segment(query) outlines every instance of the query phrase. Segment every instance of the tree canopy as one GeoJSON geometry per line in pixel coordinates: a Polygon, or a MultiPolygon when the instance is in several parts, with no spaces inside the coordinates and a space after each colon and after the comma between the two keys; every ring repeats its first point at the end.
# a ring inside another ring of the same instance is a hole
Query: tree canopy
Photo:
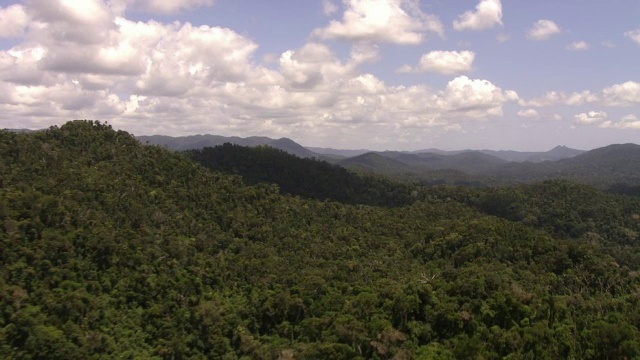
{"type": "MultiPolygon", "coordinates": [[[[640,254],[639,249],[640,201],[636,198],[612,195],[584,185],[559,180],[512,188],[485,189],[445,186],[422,188],[408,200],[387,206],[394,196],[406,197],[405,187],[362,177],[358,186],[374,186],[371,202],[310,194],[304,184],[324,175],[312,172],[285,193],[283,185],[243,181],[241,177],[206,168],[185,154],[140,144],[131,135],[95,121],[76,121],[35,133],[0,133],[0,359],[105,359],[116,358],[183,359],[471,359],[630,359],[640,357],[640,254]],[[381,184],[392,187],[389,194],[375,187],[381,184]]],[[[305,169],[306,164],[291,161],[291,166],[305,169]]],[[[329,173],[342,171],[323,164],[329,173]]],[[[235,148],[236,156],[250,156],[235,148]]]]}

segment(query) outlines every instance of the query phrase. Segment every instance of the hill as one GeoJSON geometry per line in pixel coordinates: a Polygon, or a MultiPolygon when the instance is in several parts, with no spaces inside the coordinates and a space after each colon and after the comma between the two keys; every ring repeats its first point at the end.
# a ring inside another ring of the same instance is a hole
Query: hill
{"type": "Polygon", "coordinates": [[[340,166],[309,158],[300,158],[285,151],[276,149],[269,146],[245,147],[227,143],[223,145],[185,152],[189,158],[211,169],[231,174],[241,175],[248,184],[268,183],[278,185],[281,192],[302,197],[321,200],[334,200],[342,203],[391,207],[409,205],[416,200],[410,195],[417,187],[393,182],[382,177],[364,176],[351,172],[340,166]]]}
{"type": "Polygon", "coordinates": [[[462,150],[448,151],[432,148],[413,151],[412,153],[423,154],[427,153],[443,155],[455,155],[467,152],[478,152],[494,156],[508,162],[531,162],[554,161],[573,157],[585,152],[586,151],[574,149],[559,145],[548,151],[544,152],[528,152],[508,150],[462,150]]]}
{"type": "Polygon", "coordinates": [[[353,150],[316,147],[305,147],[288,138],[274,139],[266,137],[251,137],[243,138],[234,136],[230,137],[215,135],[198,135],[175,137],[160,135],[136,136],[143,143],[165,146],[171,149],[179,151],[219,146],[225,143],[251,147],[263,145],[267,145],[282,150],[299,157],[303,157],[341,160],[347,158],[356,157],[371,152],[394,158],[394,154],[415,154],[425,157],[429,154],[446,155],[458,155],[464,153],[481,153],[493,156],[508,162],[532,162],[555,161],[567,158],[571,158],[586,151],[573,149],[563,146],[558,146],[546,152],[524,152],[500,150],[465,150],[447,151],[433,148],[413,151],[386,151],[382,152],[363,149],[353,150]]]}
{"type": "Polygon", "coordinates": [[[640,205],[636,199],[614,196],[586,186],[551,182],[531,187],[496,189],[476,189],[445,186],[425,189],[410,206],[388,208],[304,199],[280,194],[274,185],[246,186],[239,177],[209,170],[181,154],[156,146],[144,146],[128,134],[95,122],[77,121],[43,131],[18,134],[0,130],[0,359],[96,359],[117,358],[172,359],[234,359],[503,358],[542,358],[619,359],[640,357],[640,318],[637,311],[638,295],[640,205]],[[521,209],[524,217],[508,215],[521,209]],[[565,232],[563,223],[576,224],[565,232]]]}
{"type": "Polygon", "coordinates": [[[509,151],[503,150],[499,151],[489,150],[481,150],[483,153],[495,156],[510,162],[534,162],[534,163],[546,161],[557,161],[563,159],[572,158],[585,152],[584,150],[580,150],[569,148],[565,146],[557,146],[546,152],[527,152],[509,151]]]}
{"type": "Polygon", "coordinates": [[[615,144],[586,152],[572,158],[560,160],[555,162],[508,164],[502,166],[492,173],[506,181],[513,182],[528,182],[552,179],[568,179],[604,188],[610,187],[616,184],[622,184],[632,186],[640,186],[640,145],[632,144],[615,144]]]}
{"type": "Polygon", "coordinates": [[[640,194],[640,145],[632,144],[616,144],[584,152],[563,147],[557,147],[546,153],[525,154],[534,162],[528,161],[520,162],[503,160],[514,156],[511,152],[492,155],[479,151],[471,151],[453,152],[449,154],[424,152],[420,153],[389,152],[373,153],[379,156],[368,155],[342,160],[338,163],[349,168],[411,181],[425,183],[473,184],[477,186],[505,186],[526,183],[532,183],[556,179],[565,179],[606,189],[616,193],[633,195],[640,194]]]}
{"type": "Polygon", "coordinates": [[[362,149],[348,150],[350,149],[338,149],[318,147],[308,147],[306,148],[316,153],[337,159],[341,159],[349,157],[352,157],[364,154],[371,151],[370,150],[362,149]]]}
{"type": "Polygon", "coordinates": [[[402,174],[411,171],[411,167],[405,163],[373,152],[371,152],[343,160],[338,162],[339,165],[349,169],[370,173],[374,173],[386,175],[402,174]]]}
{"type": "Polygon", "coordinates": [[[181,151],[195,149],[201,149],[207,147],[213,147],[222,145],[226,143],[249,147],[262,146],[266,145],[278,149],[282,150],[299,157],[315,158],[314,157],[320,158],[322,156],[296,143],[292,140],[287,138],[273,139],[266,137],[249,137],[245,138],[237,137],[227,137],[215,135],[198,135],[179,137],[174,137],[159,135],[152,136],[137,136],[137,139],[143,143],[154,145],[161,145],[173,150],[181,151]]]}

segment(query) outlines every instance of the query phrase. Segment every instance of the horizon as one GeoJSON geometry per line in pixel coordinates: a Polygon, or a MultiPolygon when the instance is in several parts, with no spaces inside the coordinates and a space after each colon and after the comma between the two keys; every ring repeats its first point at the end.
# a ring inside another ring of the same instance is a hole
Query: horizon
{"type": "Polygon", "coordinates": [[[624,1],[602,2],[569,1],[544,3],[503,0],[420,1],[416,0],[329,0],[264,2],[255,0],[179,0],[168,2],[153,0],[0,0],[0,127],[39,129],[77,119],[96,119],[133,134],[177,136],[199,135],[287,137],[307,147],[401,151],[435,148],[443,150],[502,150],[544,152],[561,144],[574,149],[594,149],[612,144],[637,143],[640,133],[640,83],[634,62],[640,49],[640,3],[624,1]]]}
{"type": "MultiPolygon", "coordinates": [[[[221,135],[217,134],[203,133],[175,136],[163,134],[141,135],[134,134],[124,129],[120,129],[113,127],[114,130],[121,130],[126,131],[132,136],[136,138],[143,137],[160,136],[174,138],[197,136],[214,136],[218,137],[247,139],[250,138],[268,138],[271,140],[278,140],[287,139],[301,146],[310,150],[314,148],[326,150],[347,151],[394,152],[417,152],[429,150],[437,150],[450,152],[463,151],[504,151],[523,152],[542,153],[547,152],[559,147],[563,147],[573,150],[577,150],[586,152],[604,147],[615,145],[626,145],[624,144],[640,145],[640,143],[634,142],[630,142],[612,143],[588,149],[576,148],[562,144],[555,145],[547,149],[537,150],[522,150],[503,148],[504,149],[488,148],[439,148],[435,147],[410,149],[401,149],[383,148],[379,149],[365,148],[340,148],[308,145],[286,136],[277,138],[261,135],[249,135],[245,136],[231,135],[221,135]]],[[[32,129],[24,128],[0,128],[0,130],[5,130],[14,132],[33,131],[43,131],[49,128],[32,129]]],[[[60,126],[65,124],[54,124],[51,126],[60,126]]],[[[106,125],[112,125],[107,122],[100,122],[106,125]]]]}

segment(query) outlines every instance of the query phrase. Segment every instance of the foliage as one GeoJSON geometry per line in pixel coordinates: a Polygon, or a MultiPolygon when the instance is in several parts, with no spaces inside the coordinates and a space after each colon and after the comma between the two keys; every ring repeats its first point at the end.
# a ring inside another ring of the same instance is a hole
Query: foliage
{"type": "Polygon", "coordinates": [[[93,121],[76,121],[41,132],[17,134],[0,131],[0,359],[99,359],[122,358],[177,359],[328,359],[522,358],[527,359],[630,359],[639,357],[640,298],[638,238],[639,204],[637,199],[611,195],[563,181],[509,189],[476,189],[444,186],[426,189],[408,206],[391,208],[314,200],[280,194],[277,186],[261,184],[247,187],[239,177],[208,170],[184,155],[153,146],[143,146],[128,134],[93,121]]]}
{"type": "Polygon", "coordinates": [[[395,182],[379,177],[361,175],[351,172],[340,166],[313,159],[297,157],[281,150],[266,146],[247,147],[226,143],[221,146],[186,151],[187,156],[203,165],[212,169],[228,173],[241,175],[248,184],[266,183],[276,184],[283,193],[321,200],[332,200],[349,204],[359,204],[379,206],[401,206],[411,204],[415,199],[410,195],[415,188],[405,184],[395,182]]]}

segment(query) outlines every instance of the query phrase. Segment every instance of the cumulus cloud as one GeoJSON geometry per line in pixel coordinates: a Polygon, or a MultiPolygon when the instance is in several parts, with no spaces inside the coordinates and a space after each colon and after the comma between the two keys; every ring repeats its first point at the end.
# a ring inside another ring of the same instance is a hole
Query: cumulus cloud
{"type": "Polygon", "coordinates": [[[468,11],[458,17],[458,19],[453,22],[454,29],[459,31],[466,30],[482,30],[491,28],[497,25],[502,25],[502,7],[501,0],[481,0],[479,4],[476,6],[475,11],[468,11]]]}
{"type": "Polygon", "coordinates": [[[424,41],[426,33],[444,34],[444,28],[439,19],[435,16],[424,13],[419,6],[419,2],[415,0],[344,0],[345,11],[341,21],[331,21],[327,27],[314,30],[313,35],[322,39],[340,39],[350,41],[384,42],[415,45],[424,41]]]}
{"type": "MultiPolygon", "coordinates": [[[[3,126],[39,128],[77,118],[101,119],[138,134],[160,133],[177,135],[203,132],[233,135],[262,133],[267,136],[288,136],[305,141],[327,137],[334,143],[341,141],[348,146],[364,139],[374,139],[380,134],[409,141],[428,131],[460,131],[471,122],[502,116],[505,104],[519,100],[515,91],[503,89],[488,80],[458,76],[442,87],[389,85],[373,74],[365,72],[362,65],[378,60],[379,50],[374,41],[355,42],[348,57],[337,55],[328,45],[314,40],[299,48],[290,49],[271,57],[271,63],[262,64],[254,58],[258,45],[250,39],[228,28],[201,26],[178,22],[132,21],[110,3],[88,0],[79,7],[67,6],[71,2],[34,0],[25,4],[23,10],[32,21],[25,29],[24,40],[7,50],[0,50],[0,122],[3,126]]],[[[463,52],[445,52],[439,56],[426,58],[423,70],[456,73],[472,67],[473,57],[463,52]]],[[[418,3],[401,2],[406,14],[417,14],[409,5],[418,3]]]]}
{"type": "Polygon", "coordinates": [[[568,50],[577,51],[587,50],[590,47],[588,43],[584,41],[576,41],[578,42],[573,42],[566,47],[568,50]]]}
{"type": "Polygon", "coordinates": [[[640,45],[640,29],[636,29],[636,30],[629,31],[624,33],[625,36],[629,38],[633,41],[639,45],[640,45]]]}
{"type": "Polygon", "coordinates": [[[525,109],[517,112],[517,115],[521,117],[530,118],[538,118],[539,116],[539,112],[534,109],[525,109]]]}
{"type": "Polygon", "coordinates": [[[528,31],[527,36],[530,39],[538,41],[547,40],[552,36],[561,32],[561,28],[554,22],[546,19],[542,19],[535,22],[531,29],[528,31]]]}
{"type": "Polygon", "coordinates": [[[338,6],[331,0],[323,0],[323,11],[325,15],[330,16],[334,14],[338,11],[338,6]]]}
{"type": "Polygon", "coordinates": [[[414,67],[407,65],[402,66],[398,71],[401,72],[416,72],[420,73],[425,72],[436,72],[442,74],[458,74],[472,71],[473,64],[475,57],[475,53],[471,51],[432,51],[422,56],[418,65],[414,67]]]}
{"type": "Polygon", "coordinates": [[[640,118],[632,114],[628,114],[630,115],[625,116],[619,121],[605,121],[598,127],[605,128],[628,129],[640,129],[640,118]]]}
{"type": "Polygon", "coordinates": [[[586,90],[579,92],[567,93],[559,91],[552,91],[548,92],[542,96],[528,100],[522,99],[518,102],[521,106],[538,107],[544,107],[558,105],[562,105],[575,106],[587,104],[599,104],[603,106],[636,106],[640,104],[640,82],[628,81],[623,83],[617,84],[604,88],[597,92],[593,92],[586,90]]]}
{"type": "Polygon", "coordinates": [[[328,82],[333,82],[349,76],[355,69],[355,63],[347,64],[342,64],[339,59],[335,56],[329,47],[323,44],[315,43],[309,43],[297,51],[289,50],[283,53],[279,60],[281,72],[288,86],[292,88],[303,89],[312,89],[328,82]]]}
{"type": "Polygon", "coordinates": [[[5,38],[18,37],[24,35],[24,29],[27,27],[29,19],[22,5],[12,5],[6,8],[0,7],[0,38],[4,37],[5,38]]]}
{"type": "Polygon", "coordinates": [[[489,81],[480,79],[470,79],[465,76],[459,76],[449,82],[444,91],[441,91],[435,101],[438,108],[459,113],[464,113],[466,117],[475,118],[484,118],[490,116],[502,116],[503,112],[503,106],[506,102],[519,100],[516,92],[511,90],[504,91],[489,81]]]}
{"type": "Polygon", "coordinates": [[[640,104],[640,82],[629,81],[627,82],[613,85],[602,90],[602,101],[605,105],[612,106],[632,106],[640,104]]]}
{"type": "Polygon", "coordinates": [[[607,113],[603,111],[590,111],[586,113],[580,113],[574,116],[575,121],[577,124],[588,125],[602,122],[607,119],[607,113]]]}
{"type": "Polygon", "coordinates": [[[209,6],[213,4],[214,0],[173,0],[169,1],[165,0],[111,0],[107,3],[118,13],[122,15],[127,8],[145,11],[160,14],[167,15],[190,9],[205,6],[209,6]]]}
{"type": "Polygon", "coordinates": [[[600,96],[589,91],[588,89],[584,91],[580,92],[567,93],[559,91],[550,91],[543,95],[543,96],[528,100],[522,99],[518,102],[521,106],[542,107],[557,105],[566,105],[573,106],[597,102],[600,100],[600,96]]]}

